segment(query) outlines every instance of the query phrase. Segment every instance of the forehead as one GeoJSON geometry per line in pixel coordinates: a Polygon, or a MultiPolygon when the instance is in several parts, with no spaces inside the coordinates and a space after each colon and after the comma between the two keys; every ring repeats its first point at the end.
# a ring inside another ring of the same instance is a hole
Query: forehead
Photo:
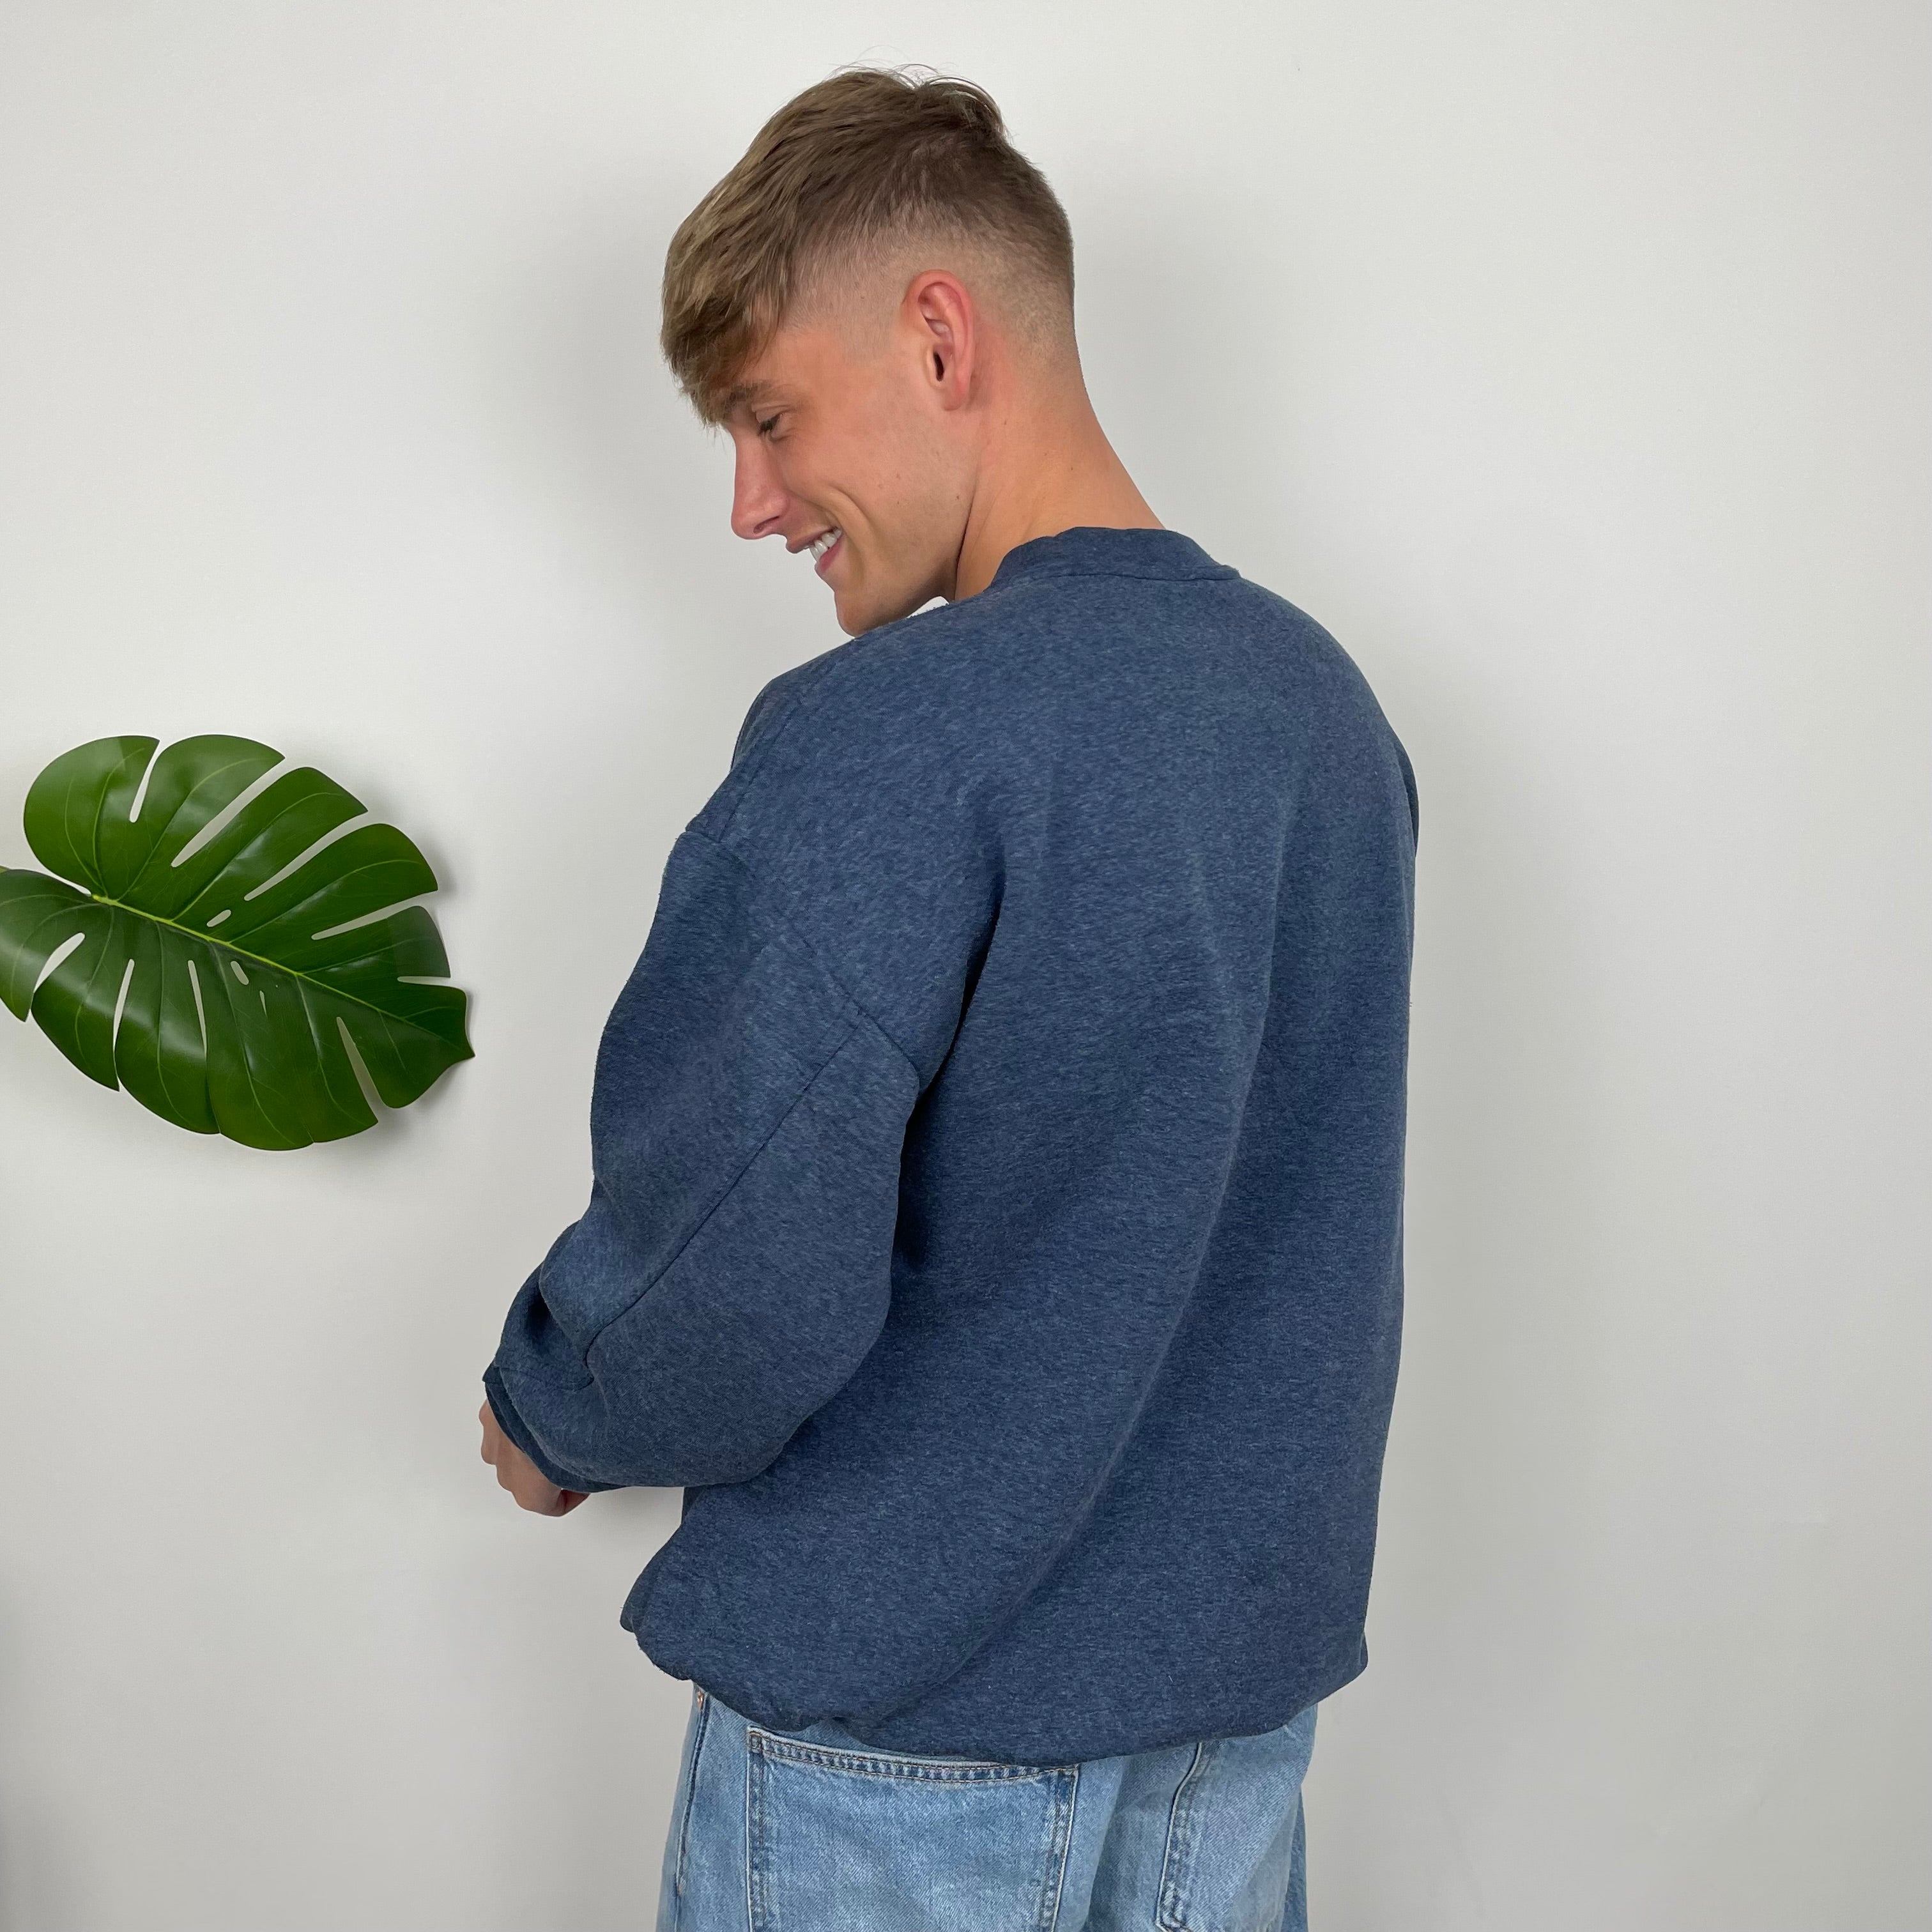
{"type": "Polygon", "coordinates": [[[718,406],[720,420],[752,413],[781,404],[795,405],[814,395],[822,398],[849,376],[854,352],[842,317],[836,314],[815,314],[810,318],[783,322],[720,393],[718,406]]]}

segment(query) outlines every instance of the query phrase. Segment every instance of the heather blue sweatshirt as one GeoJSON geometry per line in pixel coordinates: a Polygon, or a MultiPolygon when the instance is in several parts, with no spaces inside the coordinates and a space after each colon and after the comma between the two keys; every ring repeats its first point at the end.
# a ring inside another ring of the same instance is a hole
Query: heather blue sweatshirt
{"type": "Polygon", "coordinates": [[[886,1750],[1058,1762],[1271,1728],[1358,1675],[1401,1313],[1402,1148],[1416,800],[1408,760],[1354,664],[1315,621],[1173,531],[1080,527],[1018,545],[980,594],[873,629],[772,680],[749,708],[726,776],[672,846],[644,952],[604,1030],[591,1104],[592,1198],[516,1296],[485,1385],[503,1429],[561,1486],[684,1485],[683,1520],[632,1590],[621,1620],[656,1663],[778,1730],[828,1717],[886,1750]]]}

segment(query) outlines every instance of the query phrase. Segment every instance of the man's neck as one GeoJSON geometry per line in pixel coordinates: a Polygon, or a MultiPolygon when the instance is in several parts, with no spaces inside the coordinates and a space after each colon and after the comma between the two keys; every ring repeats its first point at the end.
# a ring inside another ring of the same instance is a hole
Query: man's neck
{"type": "Polygon", "coordinates": [[[1108,442],[1082,390],[1079,407],[1050,415],[1029,412],[1024,434],[995,438],[975,488],[958,557],[952,602],[974,595],[988,586],[1007,551],[1034,538],[1082,526],[1162,528],[1108,442]]]}

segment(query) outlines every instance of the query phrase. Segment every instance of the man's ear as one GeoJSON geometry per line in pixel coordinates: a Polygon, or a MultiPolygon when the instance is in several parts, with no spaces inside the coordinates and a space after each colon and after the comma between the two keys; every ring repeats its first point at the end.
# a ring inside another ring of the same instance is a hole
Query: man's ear
{"type": "Polygon", "coordinates": [[[973,299],[963,284],[948,271],[922,271],[908,286],[902,308],[922,357],[922,380],[942,408],[956,410],[971,399],[979,343],[978,319],[973,299]]]}

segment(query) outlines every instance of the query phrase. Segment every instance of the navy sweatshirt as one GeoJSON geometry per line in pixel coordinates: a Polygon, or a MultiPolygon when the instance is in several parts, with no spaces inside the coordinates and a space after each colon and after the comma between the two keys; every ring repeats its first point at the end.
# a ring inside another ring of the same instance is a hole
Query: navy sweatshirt
{"type": "Polygon", "coordinates": [[[1358,1675],[1401,1312],[1402,1162],[1416,796],[1408,760],[1358,669],[1324,628],[1176,531],[1080,527],[1018,545],[982,592],[873,629],[772,680],[746,716],[728,774],[672,846],[646,943],[602,1034],[591,1104],[592,1198],[516,1296],[485,1385],[503,1430],[560,1486],[684,1485],[683,1520],[631,1592],[621,1621],[658,1665],[777,1730],[830,1718],[886,1750],[1055,1763],[1273,1727],[1358,1675]]]}

